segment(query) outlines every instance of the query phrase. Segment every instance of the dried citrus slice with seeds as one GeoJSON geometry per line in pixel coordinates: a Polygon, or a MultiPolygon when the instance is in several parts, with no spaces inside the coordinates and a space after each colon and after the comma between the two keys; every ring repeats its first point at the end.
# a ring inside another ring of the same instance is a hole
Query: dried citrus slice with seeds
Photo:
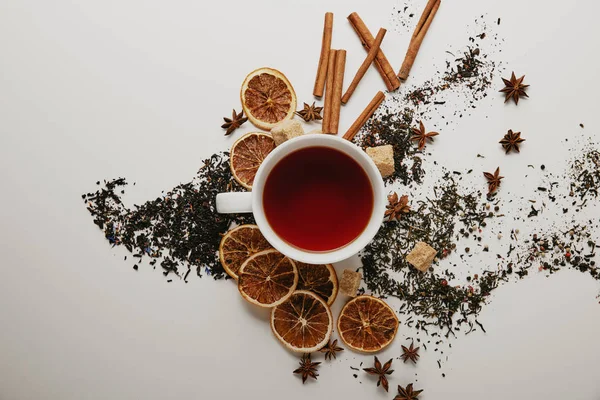
{"type": "Polygon", "coordinates": [[[316,265],[297,262],[296,263],[299,275],[297,290],[308,290],[318,295],[325,300],[328,305],[331,305],[334,301],[337,295],[338,289],[338,281],[336,273],[332,265],[330,264],[320,264],[316,265]]]}
{"type": "Polygon", "coordinates": [[[319,350],[329,341],[333,328],[333,319],[330,308],[322,298],[309,291],[299,290],[293,293],[291,297],[281,304],[272,309],[271,316],[271,327],[276,337],[289,349],[296,352],[309,353],[319,350]]]}
{"type": "Polygon", "coordinates": [[[261,129],[269,130],[276,124],[286,119],[290,119],[294,116],[297,101],[295,91],[287,78],[280,71],[270,68],[264,67],[256,70],[247,75],[242,85],[240,96],[244,112],[253,125],[261,129]]]}
{"type": "Polygon", "coordinates": [[[338,320],[338,332],[343,342],[349,347],[354,350],[371,353],[381,350],[390,344],[395,337],[398,327],[398,320],[395,313],[383,300],[367,295],[361,295],[349,301],[341,310],[338,320]]]}
{"type": "Polygon", "coordinates": [[[271,248],[271,246],[263,236],[257,225],[246,224],[237,227],[229,231],[222,237],[219,248],[219,256],[221,264],[228,275],[237,280],[240,267],[244,261],[254,254],[266,249],[271,248]]]}
{"type": "Polygon", "coordinates": [[[242,296],[248,301],[262,307],[272,307],[282,303],[290,297],[296,288],[298,280],[298,274],[295,262],[274,249],[268,249],[257,253],[248,258],[241,266],[238,272],[238,288],[242,296]]]}
{"type": "Polygon", "coordinates": [[[233,145],[230,152],[230,166],[232,174],[236,181],[248,190],[252,189],[252,185],[257,171],[263,161],[270,152],[276,147],[271,135],[262,133],[248,133],[237,140],[233,145]]]}

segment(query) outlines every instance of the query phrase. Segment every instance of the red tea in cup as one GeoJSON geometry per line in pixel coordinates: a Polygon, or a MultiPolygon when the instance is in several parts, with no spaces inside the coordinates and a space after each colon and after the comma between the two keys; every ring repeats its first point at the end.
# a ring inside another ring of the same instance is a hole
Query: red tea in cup
{"type": "Polygon", "coordinates": [[[294,246],[303,250],[319,252],[331,251],[345,246],[360,236],[367,226],[372,216],[374,204],[374,194],[368,175],[360,165],[349,155],[330,147],[317,146],[304,148],[293,152],[281,159],[273,168],[266,179],[262,199],[265,216],[272,229],[281,239],[294,246]]]}

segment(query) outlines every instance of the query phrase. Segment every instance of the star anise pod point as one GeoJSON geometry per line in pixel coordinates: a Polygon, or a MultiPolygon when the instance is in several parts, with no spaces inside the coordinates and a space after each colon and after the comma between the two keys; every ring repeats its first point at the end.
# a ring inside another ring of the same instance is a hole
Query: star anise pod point
{"type": "Polygon", "coordinates": [[[304,121],[309,122],[315,120],[322,120],[321,113],[324,107],[319,107],[315,106],[315,101],[313,104],[309,106],[307,103],[304,103],[303,110],[297,111],[296,110],[296,114],[301,117],[304,121]]]}
{"type": "Polygon", "coordinates": [[[225,117],[223,118],[225,122],[221,127],[226,130],[225,136],[227,136],[234,132],[238,128],[248,120],[248,118],[243,116],[244,112],[236,113],[234,108],[232,112],[232,117],[230,118],[225,117]]]}
{"type": "Polygon", "coordinates": [[[318,376],[317,367],[321,362],[312,362],[311,359],[310,353],[305,353],[302,357],[299,363],[300,367],[293,371],[293,373],[302,375],[302,383],[304,384],[309,376],[316,380],[318,376]]]}
{"type": "Polygon", "coordinates": [[[404,195],[399,198],[397,193],[395,192],[388,196],[388,200],[389,204],[386,206],[387,210],[385,212],[384,216],[389,218],[390,221],[394,219],[399,220],[403,214],[407,214],[410,210],[410,206],[408,204],[409,199],[407,195],[404,195]]]}
{"type": "Polygon", "coordinates": [[[414,347],[414,342],[412,342],[409,348],[403,345],[401,346],[403,351],[403,353],[401,357],[405,363],[409,360],[416,364],[420,356],[418,353],[420,347],[414,347]]]}
{"type": "Polygon", "coordinates": [[[424,125],[422,121],[419,121],[419,128],[412,128],[413,135],[411,138],[412,141],[416,141],[418,145],[418,150],[424,150],[427,140],[433,142],[433,137],[434,137],[440,134],[437,132],[431,132],[427,133],[424,125]]]}
{"type": "Polygon", "coordinates": [[[520,97],[529,97],[525,90],[531,85],[525,85],[522,83],[524,79],[525,75],[524,75],[517,79],[513,70],[510,80],[509,79],[502,78],[505,85],[505,87],[499,91],[505,94],[505,103],[512,98],[517,106],[520,97]]]}
{"type": "Polygon", "coordinates": [[[485,172],[483,173],[488,182],[488,195],[492,194],[497,190],[501,183],[501,181],[504,177],[499,175],[500,171],[499,167],[498,167],[493,174],[489,172],[485,172]]]}
{"type": "Polygon", "coordinates": [[[374,358],[374,367],[362,369],[369,374],[378,376],[377,386],[382,386],[387,393],[389,389],[389,383],[386,375],[389,375],[393,373],[393,370],[390,370],[393,360],[391,359],[382,366],[382,365],[376,356],[374,358]]]}
{"type": "Polygon", "coordinates": [[[511,150],[515,150],[518,154],[520,151],[519,145],[523,142],[527,139],[521,138],[521,132],[513,132],[511,128],[508,132],[499,143],[501,144],[504,149],[507,155],[511,150]]]}
{"type": "Polygon", "coordinates": [[[415,390],[413,389],[413,385],[414,384],[410,383],[405,388],[399,385],[398,384],[398,389],[399,395],[395,396],[393,400],[416,400],[418,397],[423,391],[424,390],[415,390]]]}
{"type": "Polygon", "coordinates": [[[332,342],[330,339],[328,342],[324,347],[320,349],[320,352],[325,353],[324,358],[327,360],[331,360],[332,356],[335,360],[336,358],[336,354],[339,352],[345,350],[337,345],[338,340],[336,339],[332,342]]]}

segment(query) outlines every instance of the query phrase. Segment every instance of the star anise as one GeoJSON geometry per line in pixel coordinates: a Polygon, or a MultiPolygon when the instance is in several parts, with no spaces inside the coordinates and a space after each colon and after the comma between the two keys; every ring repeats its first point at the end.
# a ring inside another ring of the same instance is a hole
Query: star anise
{"type": "Polygon", "coordinates": [[[488,194],[491,194],[495,192],[500,185],[501,181],[504,177],[503,177],[499,175],[500,171],[498,167],[493,174],[488,172],[484,172],[484,175],[488,182],[488,194]]]}
{"type": "Polygon", "coordinates": [[[506,87],[499,91],[505,93],[505,103],[512,98],[517,105],[520,97],[529,97],[524,90],[531,85],[523,85],[522,83],[525,75],[517,79],[513,71],[510,80],[503,78],[502,79],[506,87]]]}
{"type": "Polygon", "coordinates": [[[324,347],[320,349],[320,352],[325,353],[325,354],[324,358],[327,360],[331,360],[332,356],[335,360],[336,358],[336,353],[345,350],[342,348],[337,346],[337,344],[338,340],[336,339],[332,342],[330,339],[328,342],[324,347]]]}
{"type": "Polygon", "coordinates": [[[393,373],[393,370],[388,369],[392,366],[392,358],[382,366],[382,365],[376,356],[374,358],[374,367],[370,368],[364,368],[363,370],[368,373],[372,375],[378,375],[379,379],[378,378],[377,386],[382,386],[387,392],[389,388],[389,384],[386,375],[389,375],[393,373]]]}
{"type": "Polygon", "coordinates": [[[425,146],[428,139],[433,143],[433,137],[440,134],[437,132],[432,132],[426,133],[424,125],[421,120],[419,123],[419,128],[412,128],[413,135],[411,138],[412,141],[418,142],[418,150],[424,150],[425,146]]]}
{"type": "Polygon", "coordinates": [[[505,150],[505,153],[508,154],[512,149],[519,153],[520,152],[519,145],[527,139],[520,138],[521,132],[513,132],[512,130],[508,130],[508,132],[500,142],[499,142],[505,150]]]}
{"type": "Polygon", "coordinates": [[[297,115],[301,117],[304,121],[309,122],[315,120],[322,120],[321,112],[323,108],[324,107],[319,107],[315,106],[315,102],[313,102],[312,106],[310,106],[306,103],[304,103],[304,109],[296,112],[297,115]]]}
{"type": "Polygon", "coordinates": [[[243,111],[237,114],[234,108],[232,114],[232,119],[225,117],[223,118],[225,122],[221,127],[224,129],[227,129],[225,136],[227,136],[234,132],[238,128],[249,119],[243,116],[243,111]]]}
{"type": "Polygon", "coordinates": [[[416,364],[420,356],[418,353],[420,347],[414,347],[414,342],[412,342],[409,348],[405,347],[407,346],[402,345],[403,355],[402,353],[401,357],[405,363],[409,360],[416,364]]]}
{"type": "Polygon", "coordinates": [[[321,362],[312,362],[311,359],[310,353],[303,355],[301,360],[299,363],[300,367],[293,371],[293,373],[302,375],[302,379],[303,385],[309,376],[316,380],[318,376],[317,372],[317,367],[321,362]]]}
{"type": "Polygon", "coordinates": [[[419,394],[423,392],[423,390],[413,390],[413,384],[411,383],[404,388],[402,386],[398,385],[398,389],[399,395],[395,396],[393,400],[415,400],[418,398],[419,394]]]}
{"type": "Polygon", "coordinates": [[[407,214],[410,210],[410,206],[408,204],[408,196],[404,195],[399,198],[398,199],[398,195],[395,191],[393,194],[388,196],[389,203],[386,207],[387,209],[384,215],[389,218],[390,221],[394,219],[399,220],[403,214],[407,214]]]}

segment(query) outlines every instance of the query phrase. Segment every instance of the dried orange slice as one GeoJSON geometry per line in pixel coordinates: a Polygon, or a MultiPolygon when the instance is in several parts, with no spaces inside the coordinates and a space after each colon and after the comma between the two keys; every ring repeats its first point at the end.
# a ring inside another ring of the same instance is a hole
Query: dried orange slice
{"type": "Polygon", "coordinates": [[[331,305],[334,301],[337,295],[338,289],[338,281],[336,273],[332,265],[330,264],[321,264],[315,265],[298,262],[295,262],[300,276],[296,290],[308,290],[318,295],[325,300],[328,305],[331,305]]]}
{"type": "Polygon", "coordinates": [[[303,290],[298,290],[287,300],[274,308],[271,313],[271,328],[277,338],[289,349],[296,352],[309,353],[319,350],[329,341],[333,328],[333,318],[329,307],[323,299],[311,292],[303,290]]]}
{"type": "Polygon", "coordinates": [[[230,168],[233,176],[237,182],[247,189],[252,189],[252,185],[257,171],[263,161],[270,152],[276,147],[271,135],[262,133],[248,133],[237,140],[233,145],[230,152],[230,168]]]}
{"type": "Polygon", "coordinates": [[[237,280],[239,271],[241,264],[254,254],[266,249],[271,248],[271,246],[263,236],[257,225],[246,224],[237,227],[229,231],[222,237],[219,248],[219,256],[221,264],[228,275],[237,280]]]}
{"type": "Polygon", "coordinates": [[[256,127],[266,130],[270,130],[276,124],[286,119],[292,119],[296,110],[297,98],[294,90],[288,79],[280,71],[270,68],[264,67],[256,70],[247,75],[242,85],[241,92],[241,100],[243,109],[247,117],[256,127]]]}
{"type": "Polygon", "coordinates": [[[381,350],[390,344],[395,337],[398,327],[398,320],[395,313],[383,300],[367,295],[361,295],[351,300],[342,308],[338,321],[338,332],[343,342],[349,347],[354,350],[371,353],[381,350]]]}
{"type": "Polygon", "coordinates": [[[268,249],[257,253],[248,258],[241,266],[238,272],[238,288],[242,296],[248,301],[262,307],[273,307],[279,305],[290,297],[296,288],[298,280],[298,274],[295,262],[274,249],[268,249]]]}

